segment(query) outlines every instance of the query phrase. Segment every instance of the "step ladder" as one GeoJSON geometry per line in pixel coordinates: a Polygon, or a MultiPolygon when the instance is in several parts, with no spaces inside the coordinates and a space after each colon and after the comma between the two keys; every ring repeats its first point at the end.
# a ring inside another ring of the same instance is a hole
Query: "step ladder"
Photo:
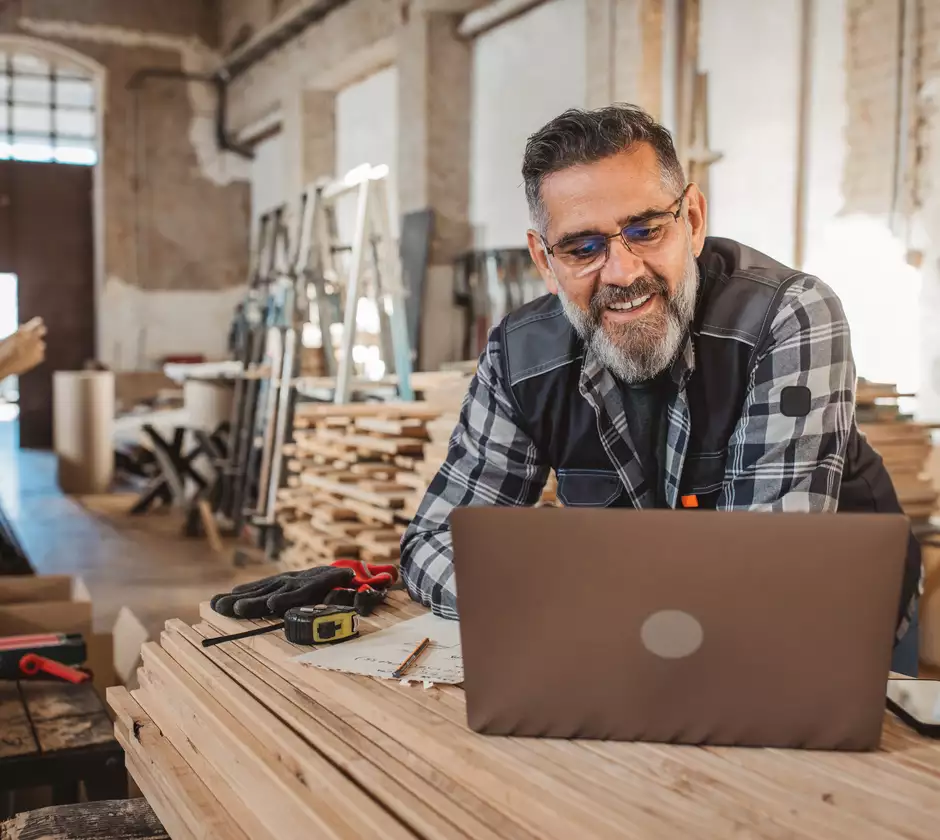
{"type": "Polygon", "coordinates": [[[304,191],[300,211],[300,235],[294,268],[295,276],[305,280],[311,305],[311,319],[319,327],[327,373],[335,378],[334,403],[347,403],[352,398],[353,352],[359,332],[357,318],[360,301],[365,298],[373,302],[378,313],[380,355],[388,373],[394,373],[397,378],[399,399],[412,402],[414,394],[411,382],[412,362],[405,307],[405,295],[397,246],[393,238],[387,191],[387,166],[374,167],[364,164],[339,181],[319,182],[304,191]],[[356,196],[356,215],[352,243],[340,242],[336,211],[338,199],[351,194],[356,196]],[[342,310],[342,336],[338,354],[333,351],[332,329],[342,310]]]}

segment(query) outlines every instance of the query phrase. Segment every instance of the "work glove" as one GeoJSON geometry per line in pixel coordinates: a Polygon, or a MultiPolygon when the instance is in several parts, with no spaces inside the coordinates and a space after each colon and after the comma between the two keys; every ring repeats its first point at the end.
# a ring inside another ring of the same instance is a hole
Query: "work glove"
{"type": "Polygon", "coordinates": [[[322,566],[300,571],[282,573],[253,582],[235,586],[231,592],[217,595],[210,602],[213,610],[225,616],[245,619],[275,616],[282,617],[290,607],[321,605],[329,593],[336,587],[348,587],[352,582],[356,572],[352,569],[329,566],[322,566]]]}

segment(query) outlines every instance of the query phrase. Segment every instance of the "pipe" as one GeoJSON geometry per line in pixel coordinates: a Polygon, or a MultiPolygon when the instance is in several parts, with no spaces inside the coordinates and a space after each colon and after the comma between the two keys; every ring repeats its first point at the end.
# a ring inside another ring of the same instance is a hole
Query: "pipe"
{"type": "Polygon", "coordinates": [[[800,9],[801,25],[799,71],[799,87],[797,133],[794,235],[794,268],[802,270],[805,262],[810,178],[809,166],[812,124],[812,94],[815,71],[814,62],[815,38],[815,0],[802,0],[800,9]]]}
{"type": "Polygon", "coordinates": [[[227,83],[218,73],[208,74],[190,73],[174,68],[151,67],[139,69],[131,76],[126,85],[127,90],[140,90],[148,79],[158,78],[181,81],[189,83],[194,82],[211,85],[215,88],[217,96],[215,125],[217,146],[221,150],[231,152],[247,159],[254,159],[254,152],[249,148],[240,144],[230,136],[226,128],[227,118],[227,83]]]}
{"type": "Polygon", "coordinates": [[[349,0],[308,0],[307,4],[302,4],[291,11],[281,20],[264,29],[253,39],[237,49],[223,61],[215,75],[226,84],[230,83],[302,33],[312,25],[321,21],[330,13],[349,2],[349,0]]]}
{"type": "Polygon", "coordinates": [[[895,160],[890,217],[890,228],[898,235],[901,219],[905,214],[902,205],[904,197],[904,183],[908,167],[910,140],[909,134],[911,127],[912,88],[914,83],[914,67],[916,56],[917,12],[915,0],[899,0],[899,58],[897,99],[895,160]]]}
{"type": "Polygon", "coordinates": [[[543,4],[546,0],[495,0],[487,5],[466,14],[458,25],[457,33],[461,38],[469,40],[513,19],[538,6],[543,4]]]}

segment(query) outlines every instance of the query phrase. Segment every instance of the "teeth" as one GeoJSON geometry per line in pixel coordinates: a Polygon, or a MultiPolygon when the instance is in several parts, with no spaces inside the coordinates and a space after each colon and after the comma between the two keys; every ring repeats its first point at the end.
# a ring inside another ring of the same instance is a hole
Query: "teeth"
{"type": "Polygon", "coordinates": [[[651,297],[651,295],[647,295],[642,297],[637,298],[624,302],[610,305],[609,308],[614,310],[623,311],[628,311],[632,309],[644,305],[651,297]]]}

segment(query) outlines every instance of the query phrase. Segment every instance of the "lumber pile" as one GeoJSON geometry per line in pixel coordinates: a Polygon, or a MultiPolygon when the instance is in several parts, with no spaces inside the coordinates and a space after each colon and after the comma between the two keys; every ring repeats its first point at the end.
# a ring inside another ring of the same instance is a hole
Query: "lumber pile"
{"type": "MultiPolygon", "coordinates": [[[[473,371],[473,364],[434,374],[422,374],[421,400],[411,403],[375,402],[342,404],[300,404],[295,411],[293,442],[284,447],[289,486],[279,491],[276,516],[288,546],[280,555],[281,567],[291,570],[329,563],[340,558],[355,558],[377,563],[398,563],[400,539],[444,460],[473,371]]],[[[547,485],[542,504],[554,502],[554,480],[547,485]]]]}
{"type": "MultiPolygon", "coordinates": [[[[468,729],[466,700],[462,687],[438,685],[431,688],[319,669],[292,660],[301,650],[277,632],[204,648],[202,638],[249,629],[257,623],[221,618],[203,604],[200,625],[169,621],[158,643],[144,645],[139,690],[112,689],[107,693],[128,768],[172,840],[283,840],[377,838],[560,840],[575,838],[773,837],[936,840],[936,804],[940,790],[940,743],[918,736],[891,714],[886,714],[881,750],[866,756],[819,750],[792,751],[481,736],[468,729]]],[[[387,603],[362,621],[363,634],[422,613],[402,592],[393,592],[387,603]]]]}
{"type": "Polygon", "coordinates": [[[915,522],[925,522],[937,508],[938,493],[925,470],[932,451],[930,426],[914,422],[900,411],[898,400],[905,395],[899,394],[895,385],[860,380],[857,387],[857,417],[860,429],[874,449],[880,454],[891,477],[904,512],[915,522]]]}
{"type": "Polygon", "coordinates": [[[303,568],[341,558],[357,558],[372,562],[397,562],[399,541],[413,512],[414,496],[420,485],[415,472],[428,438],[425,424],[439,416],[439,409],[418,402],[409,404],[376,403],[312,406],[295,419],[294,443],[286,447],[289,487],[279,493],[278,520],[290,548],[281,555],[284,568],[303,568]]]}
{"type": "Polygon", "coordinates": [[[420,400],[409,403],[373,402],[346,404],[300,404],[295,411],[293,443],[286,446],[288,486],[279,493],[277,518],[289,547],[281,555],[281,565],[287,569],[299,569],[348,557],[376,563],[398,563],[400,539],[419,505],[434,474],[446,456],[448,438],[455,425],[462,400],[466,394],[472,370],[460,369],[420,375],[420,400]]]}
{"type": "MultiPolygon", "coordinates": [[[[191,627],[178,620],[168,621],[159,641],[142,646],[138,690],[108,689],[108,701],[115,718],[115,736],[124,748],[126,767],[172,838],[225,838],[231,840],[281,840],[306,837],[414,837],[387,809],[387,797],[375,795],[374,783],[387,792],[399,784],[392,777],[380,783],[375,772],[335,732],[344,733],[344,723],[295,688],[296,676],[289,680],[251,653],[254,647],[230,644],[208,648],[201,647],[202,639],[225,633],[227,621],[203,604],[204,623],[191,627]]],[[[392,607],[381,617],[363,620],[368,630],[389,624],[392,607]]],[[[287,656],[301,652],[280,635],[265,640],[285,648],[287,656]]],[[[415,612],[416,608],[404,605],[396,609],[415,612]]]]}

